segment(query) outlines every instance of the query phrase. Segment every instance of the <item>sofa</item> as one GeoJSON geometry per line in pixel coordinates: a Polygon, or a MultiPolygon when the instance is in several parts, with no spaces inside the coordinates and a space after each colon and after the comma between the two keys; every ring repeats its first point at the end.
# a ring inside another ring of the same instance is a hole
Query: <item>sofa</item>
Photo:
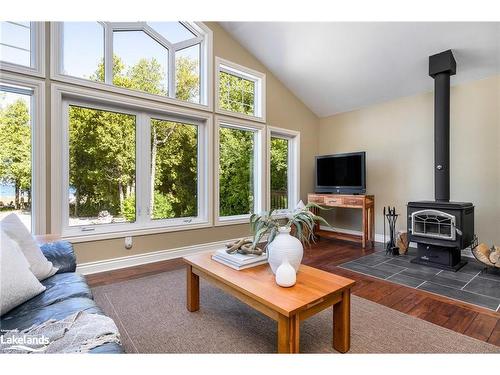
{"type": "MultiPolygon", "coordinates": [[[[23,330],[51,319],[59,320],[79,311],[84,311],[104,315],[103,311],[98,307],[93,299],[92,293],[84,277],[76,273],[76,258],[71,244],[66,241],[59,241],[41,245],[41,249],[46,258],[58,269],[58,273],[40,282],[46,287],[45,291],[6,313],[0,319],[0,330],[23,330]]],[[[90,353],[124,353],[122,346],[115,343],[107,343],[91,350],[90,353]]]]}

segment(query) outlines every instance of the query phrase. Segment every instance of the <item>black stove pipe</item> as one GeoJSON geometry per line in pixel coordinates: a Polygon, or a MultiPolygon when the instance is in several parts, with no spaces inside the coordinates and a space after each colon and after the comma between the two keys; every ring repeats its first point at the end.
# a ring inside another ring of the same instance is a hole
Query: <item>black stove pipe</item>
{"type": "Polygon", "coordinates": [[[456,62],[450,49],[443,52],[429,57],[429,75],[434,78],[435,82],[434,113],[434,133],[435,147],[434,151],[435,173],[435,200],[441,202],[449,202],[450,198],[450,76],[456,74],[456,62]]]}

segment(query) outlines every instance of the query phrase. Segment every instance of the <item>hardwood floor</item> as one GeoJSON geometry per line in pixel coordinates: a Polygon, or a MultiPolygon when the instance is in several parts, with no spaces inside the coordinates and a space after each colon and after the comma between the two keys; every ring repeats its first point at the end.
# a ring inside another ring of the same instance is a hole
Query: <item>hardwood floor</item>
{"type": "MultiPolygon", "coordinates": [[[[322,240],[311,247],[305,249],[303,263],[324,270],[350,278],[356,281],[353,294],[404,313],[469,336],[495,345],[500,346],[500,314],[486,309],[420,290],[415,289],[368,276],[338,267],[338,265],[374,252],[372,249],[364,249],[358,244],[336,240],[322,240]]],[[[86,276],[90,286],[103,285],[151,275],[185,267],[184,263],[180,260],[176,259],[86,276]]]]}

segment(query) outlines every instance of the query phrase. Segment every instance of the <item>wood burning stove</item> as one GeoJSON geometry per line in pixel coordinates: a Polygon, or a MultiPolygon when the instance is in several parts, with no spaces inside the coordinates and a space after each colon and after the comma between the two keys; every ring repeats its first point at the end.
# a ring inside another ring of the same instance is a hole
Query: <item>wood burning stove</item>
{"type": "Polygon", "coordinates": [[[461,260],[461,250],[471,245],[474,238],[474,208],[473,203],[451,202],[421,201],[419,202],[409,202],[407,208],[408,215],[407,222],[410,241],[417,243],[417,257],[412,262],[450,270],[457,270],[467,263],[461,260]]]}
{"type": "Polygon", "coordinates": [[[434,105],[435,129],[434,135],[435,147],[435,201],[409,202],[407,206],[407,224],[409,241],[417,243],[417,256],[412,262],[455,271],[467,263],[461,259],[461,250],[472,245],[474,238],[474,207],[472,203],[450,202],[450,163],[449,159],[450,149],[450,76],[456,74],[456,64],[452,51],[450,50],[429,57],[429,75],[435,79],[435,101],[434,105]]]}

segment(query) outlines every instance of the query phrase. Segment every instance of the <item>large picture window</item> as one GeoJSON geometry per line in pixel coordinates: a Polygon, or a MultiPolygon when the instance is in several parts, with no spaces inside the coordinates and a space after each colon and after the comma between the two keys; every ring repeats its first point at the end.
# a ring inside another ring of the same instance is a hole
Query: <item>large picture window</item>
{"type": "Polygon", "coordinates": [[[136,115],[96,109],[73,105],[69,105],[69,120],[68,124],[69,142],[69,175],[68,198],[69,226],[78,226],[130,222],[135,222],[135,204],[129,201],[135,197],[135,174],[136,154],[135,150],[136,128],[136,115]]]}
{"type": "Polygon", "coordinates": [[[210,171],[208,167],[211,116],[196,112],[168,112],[169,108],[164,105],[156,106],[149,103],[83,89],[76,90],[56,85],[54,92],[55,99],[60,102],[62,117],[53,121],[53,141],[62,144],[62,158],[57,159],[58,152],[54,147],[53,168],[62,172],[60,176],[54,176],[53,186],[63,186],[60,190],[54,189],[54,198],[53,212],[55,227],[60,226],[63,237],[82,238],[108,238],[125,233],[153,233],[158,230],[169,231],[210,225],[208,198],[210,191],[208,182],[210,171]]]}
{"type": "Polygon", "coordinates": [[[16,214],[29,230],[35,234],[45,233],[45,191],[44,180],[45,145],[43,117],[40,111],[44,104],[42,88],[43,82],[27,78],[23,78],[3,73],[0,83],[0,219],[12,213],[16,214]]]}
{"type": "Polygon", "coordinates": [[[300,157],[299,153],[300,143],[300,133],[291,130],[272,127],[268,127],[268,135],[267,139],[268,145],[268,206],[271,211],[280,210],[294,209],[298,203],[299,197],[299,183],[300,157]]]}
{"type": "Polygon", "coordinates": [[[238,117],[251,119],[265,122],[265,74],[250,69],[217,57],[216,62],[217,75],[216,84],[216,111],[220,113],[229,114],[238,117]]]}
{"type": "Polygon", "coordinates": [[[150,204],[149,215],[153,220],[176,218],[194,217],[198,216],[198,127],[192,124],[156,119],[151,119],[151,179],[152,199],[150,204]]]}
{"type": "Polygon", "coordinates": [[[14,212],[31,231],[32,225],[31,193],[32,189],[32,136],[31,103],[32,90],[24,87],[3,85],[0,94],[0,219],[14,212]]]}
{"type": "Polygon", "coordinates": [[[218,189],[217,201],[218,205],[218,224],[227,223],[244,222],[251,214],[262,211],[262,187],[263,177],[262,173],[263,149],[262,128],[254,124],[237,122],[238,121],[218,119],[217,149],[218,169],[217,177],[218,189]]]}
{"type": "Polygon", "coordinates": [[[289,173],[289,156],[290,142],[288,139],[274,136],[271,136],[270,151],[270,174],[271,196],[271,201],[270,210],[286,209],[289,208],[288,196],[289,190],[289,181],[288,177],[289,173]]]}
{"type": "Polygon", "coordinates": [[[255,132],[251,130],[241,129],[222,126],[219,130],[219,195],[220,199],[219,212],[220,216],[228,216],[245,215],[253,213],[255,209],[254,179],[259,176],[255,176],[255,132]]]}
{"type": "Polygon", "coordinates": [[[53,75],[60,80],[85,84],[94,87],[100,83],[100,87],[135,95],[139,92],[149,94],[167,100],[174,99],[179,102],[190,103],[201,106],[209,106],[210,78],[211,31],[201,23],[174,22],[65,22],[53,24],[52,30],[54,37],[52,52],[56,65],[53,70],[53,75]]]}

